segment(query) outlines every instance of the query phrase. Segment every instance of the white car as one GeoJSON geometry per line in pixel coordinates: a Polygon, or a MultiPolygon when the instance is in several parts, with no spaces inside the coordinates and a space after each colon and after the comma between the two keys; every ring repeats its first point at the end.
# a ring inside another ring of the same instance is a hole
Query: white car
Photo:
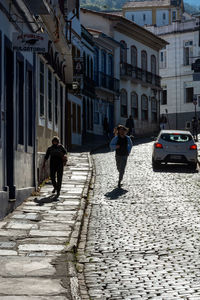
{"type": "Polygon", "coordinates": [[[197,164],[197,145],[196,145],[192,135],[189,131],[175,130],[161,130],[158,137],[155,142],[153,146],[152,161],[152,165],[154,169],[160,166],[162,162],[166,163],[170,162],[175,163],[187,163],[196,170],[197,164]]]}

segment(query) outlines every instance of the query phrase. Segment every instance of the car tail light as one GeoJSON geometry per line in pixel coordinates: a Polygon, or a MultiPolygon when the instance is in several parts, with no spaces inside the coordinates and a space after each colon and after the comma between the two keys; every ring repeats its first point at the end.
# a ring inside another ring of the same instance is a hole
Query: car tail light
{"type": "Polygon", "coordinates": [[[190,146],[190,150],[197,150],[197,145],[195,144],[190,146]]]}
{"type": "Polygon", "coordinates": [[[163,148],[163,145],[160,143],[155,143],[155,148],[163,148]]]}

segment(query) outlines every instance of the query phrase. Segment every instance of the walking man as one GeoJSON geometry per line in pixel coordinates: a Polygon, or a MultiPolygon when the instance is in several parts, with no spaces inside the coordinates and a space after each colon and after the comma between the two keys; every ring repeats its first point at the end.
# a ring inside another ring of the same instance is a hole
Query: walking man
{"type": "Polygon", "coordinates": [[[52,183],[52,184],[54,188],[52,192],[53,193],[57,192],[56,196],[57,198],[59,197],[62,183],[63,171],[63,166],[66,161],[66,156],[67,152],[63,145],[62,146],[59,142],[59,138],[55,136],[52,140],[52,146],[48,147],[44,160],[43,167],[44,169],[45,165],[45,164],[49,157],[50,155],[50,175],[52,183]],[[56,182],[56,178],[57,176],[57,180],[56,182]]]}
{"type": "Polygon", "coordinates": [[[112,150],[116,150],[116,154],[115,159],[116,157],[116,163],[117,169],[119,173],[118,188],[122,187],[121,186],[121,182],[123,178],[128,157],[129,153],[130,154],[132,146],[132,142],[129,136],[127,136],[128,129],[124,126],[122,125],[118,125],[117,130],[117,135],[111,140],[110,145],[110,149],[112,150]]]}

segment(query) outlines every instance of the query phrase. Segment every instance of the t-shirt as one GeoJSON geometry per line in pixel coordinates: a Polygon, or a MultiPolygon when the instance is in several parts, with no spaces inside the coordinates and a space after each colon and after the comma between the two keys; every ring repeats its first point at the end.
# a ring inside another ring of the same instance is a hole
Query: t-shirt
{"type": "Polygon", "coordinates": [[[56,165],[59,164],[63,164],[63,157],[67,152],[63,145],[59,144],[57,145],[53,145],[49,147],[48,148],[45,156],[45,160],[47,160],[49,157],[50,155],[50,164],[56,165]]]}
{"type": "Polygon", "coordinates": [[[118,149],[116,149],[116,155],[123,156],[128,156],[128,151],[127,147],[128,143],[126,135],[124,138],[123,138],[119,136],[118,137],[117,145],[120,145],[120,148],[118,149]]]}

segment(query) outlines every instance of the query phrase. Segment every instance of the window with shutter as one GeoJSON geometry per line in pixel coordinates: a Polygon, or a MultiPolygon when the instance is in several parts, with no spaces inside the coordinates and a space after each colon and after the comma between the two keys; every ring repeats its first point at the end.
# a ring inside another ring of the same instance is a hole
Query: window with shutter
{"type": "Polygon", "coordinates": [[[141,98],[141,110],[142,120],[144,121],[148,121],[148,97],[146,95],[142,95],[141,98]]]}

